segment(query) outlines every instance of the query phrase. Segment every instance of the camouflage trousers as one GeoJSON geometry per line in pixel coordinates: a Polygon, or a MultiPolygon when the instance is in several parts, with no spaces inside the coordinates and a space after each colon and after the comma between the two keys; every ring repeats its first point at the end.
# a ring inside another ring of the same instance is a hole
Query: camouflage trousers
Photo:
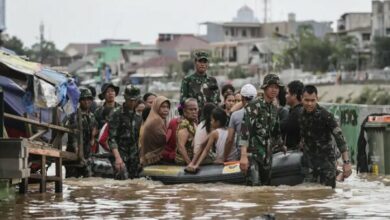
{"type": "Polygon", "coordinates": [[[248,174],[246,177],[246,183],[247,185],[254,186],[269,185],[270,182],[271,172],[272,157],[260,155],[260,154],[249,153],[248,156],[249,161],[250,165],[249,169],[248,174]]]}
{"type": "Polygon", "coordinates": [[[326,186],[330,186],[335,189],[336,183],[336,175],[337,169],[336,164],[336,160],[333,158],[314,156],[304,155],[303,162],[304,171],[305,175],[305,182],[319,183],[326,186]]]}
{"type": "MultiPolygon", "coordinates": [[[[139,177],[140,167],[141,169],[139,157],[138,148],[137,146],[131,146],[129,152],[125,153],[119,149],[119,152],[123,161],[125,164],[125,170],[117,171],[114,173],[115,179],[124,179],[131,178],[131,179],[139,177]]],[[[116,160],[112,161],[113,165],[114,168],[115,166],[115,161],[116,160]]]]}
{"type": "Polygon", "coordinates": [[[65,167],[66,173],[65,178],[76,177],[76,178],[83,177],[89,177],[93,176],[92,168],[91,165],[92,165],[90,160],[88,159],[85,160],[86,163],[83,165],[65,165],[65,167]]]}

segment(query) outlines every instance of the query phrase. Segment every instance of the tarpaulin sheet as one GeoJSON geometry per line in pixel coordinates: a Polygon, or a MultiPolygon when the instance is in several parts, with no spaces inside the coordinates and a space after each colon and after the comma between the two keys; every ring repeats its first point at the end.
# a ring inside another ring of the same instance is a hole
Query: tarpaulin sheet
{"type": "Polygon", "coordinates": [[[14,70],[22,73],[28,75],[33,75],[41,69],[41,65],[37,63],[27,61],[23,59],[18,56],[8,54],[2,51],[0,51],[0,63],[2,63],[8,67],[14,70]]]}
{"type": "Polygon", "coordinates": [[[4,93],[4,99],[5,103],[9,105],[12,108],[14,112],[21,116],[22,116],[25,111],[22,101],[22,97],[24,96],[25,92],[23,89],[12,80],[6,77],[0,76],[0,85],[3,89],[4,93]]]}

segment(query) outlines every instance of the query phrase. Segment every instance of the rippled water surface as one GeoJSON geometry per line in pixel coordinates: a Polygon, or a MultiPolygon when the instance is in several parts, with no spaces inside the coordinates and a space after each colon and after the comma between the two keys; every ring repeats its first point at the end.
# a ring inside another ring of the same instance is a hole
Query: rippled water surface
{"type": "MultiPolygon", "coordinates": [[[[390,215],[390,183],[390,177],[377,177],[366,175],[354,176],[342,183],[338,183],[337,188],[333,189],[316,185],[309,185],[305,184],[293,187],[282,186],[276,187],[251,187],[222,184],[204,184],[164,185],[158,182],[143,179],[123,181],[96,178],[80,179],[65,179],[63,194],[55,194],[51,184],[49,188],[50,192],[44,194],[32,193],[25,195],[17,195],[9,200],[0,202],[0,219],[19,219],[25,218],[48,219],[124,219],[128,218],[153,219],[213,219],[217,218],[236,219],[265,219],[269,216],[273,216],[277,219],[297,218],[362,219],[372,218],[377,219],[388,219],[390,215]]],[[[35,185],[31,190],[39,190],[35,185]]]]}

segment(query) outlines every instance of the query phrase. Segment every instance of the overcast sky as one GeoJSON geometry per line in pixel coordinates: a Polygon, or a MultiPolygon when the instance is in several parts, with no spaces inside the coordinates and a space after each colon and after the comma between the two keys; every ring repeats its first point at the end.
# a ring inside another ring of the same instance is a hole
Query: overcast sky
{"type": "MultiPolygon", "coordinates": [[[[140,41],[144,43],[154,43],[157,38],[158,33],[198,33],[202,31],[198,24],[205,21],[231,21],[239,8],[245,4],[252,8],[259,19],[263,20],[263,0],[6,0],[6,32],[20,38],[29,46],[38,41],[39,31],[39,25],[42,21],[45,26],[45,38],[54,41],[61,50],[70,42],[98,42],[102,39],[109,38],[131,39],[133,41],[140,41]]],[[[369,12],[371,8],[371,0],[272,0],[270,11],[272,21],[286,20],[289,12],[295,12],[298,20],[304,20],[313,19],[319,21],[331,21],[336,22],[340,15],[346,12],[369,12]]]]}

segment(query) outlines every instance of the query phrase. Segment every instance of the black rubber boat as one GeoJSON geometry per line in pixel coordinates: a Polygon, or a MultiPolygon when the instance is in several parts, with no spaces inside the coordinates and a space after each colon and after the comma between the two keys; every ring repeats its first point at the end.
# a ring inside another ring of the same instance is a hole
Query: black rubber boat
{"type": "MultiPolygon", "coordinates": [[[[185,166],[167,165],[154,165],[145,167],[139,176],[143,177],[147,177],[153,180],[160,181],[166,184],[195,183],[206,183],[219,182],[241,184],[246,184],[245,175],[241,172],[238,161],[236,162],[232,162],[219,165],[206,165],[201,167],[199,172],[195,174],[189,174],[184,171],[185,166]]],[[[301,162],[302,152],[292,151],[286,154],[282,153],[277,153],[273,155],[273,161],[270,184],[275,186],[280,185],[296,185],[302,183],[304,178],[302,171],[301,162]]]]}

